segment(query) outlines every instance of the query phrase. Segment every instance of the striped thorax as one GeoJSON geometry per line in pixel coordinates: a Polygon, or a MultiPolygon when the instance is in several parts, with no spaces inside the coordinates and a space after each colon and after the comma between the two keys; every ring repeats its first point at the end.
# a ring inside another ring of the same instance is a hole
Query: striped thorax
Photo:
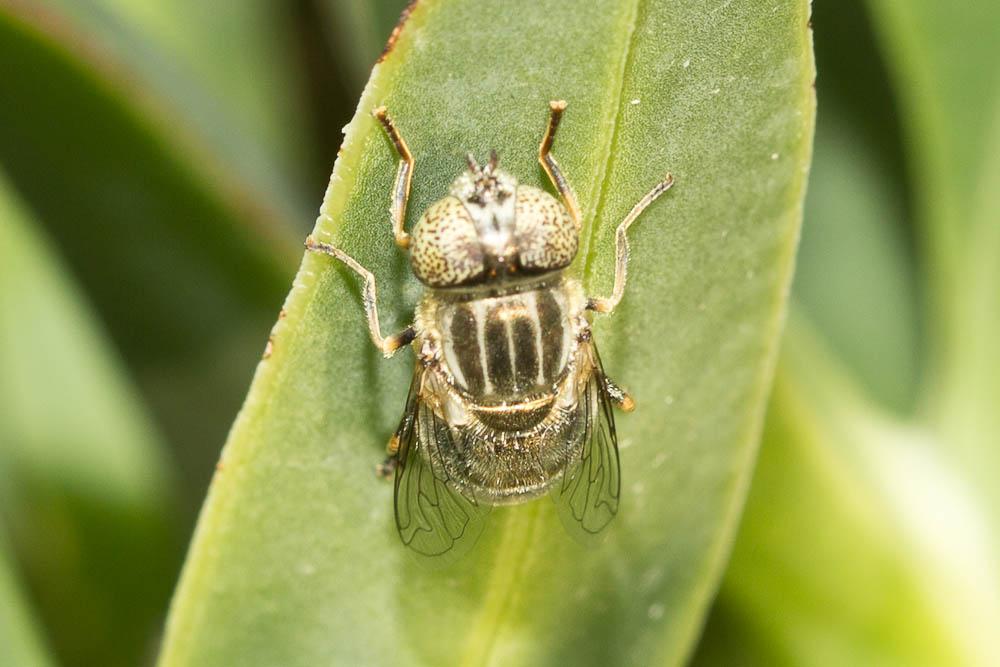
{"type": "Polygon", "coordinates": [[[484,295],[474,292],[464,294],[433,292],[426,295],[417,311],[417,324],[427,345],[421,348],[421,355],[441,372],[450,387],[464,397],[479,404],[492,406],[516,403],[520,398],[550,393],[558,386],[575,357],[580,339],[589,329],[584,315],[586,302],[579,282],[557,275],[506,290],[498,290],[484,295]]]}

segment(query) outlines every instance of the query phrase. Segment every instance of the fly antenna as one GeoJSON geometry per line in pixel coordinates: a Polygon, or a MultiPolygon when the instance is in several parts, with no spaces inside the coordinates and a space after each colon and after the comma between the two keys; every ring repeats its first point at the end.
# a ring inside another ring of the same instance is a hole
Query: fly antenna
{"type": "Polygon", "coordinates": [[[478,176],[482,175],[482,171],[475,158],[471,151],[466,154],[466,159],[469,169],[473,174],[478,176]]]}

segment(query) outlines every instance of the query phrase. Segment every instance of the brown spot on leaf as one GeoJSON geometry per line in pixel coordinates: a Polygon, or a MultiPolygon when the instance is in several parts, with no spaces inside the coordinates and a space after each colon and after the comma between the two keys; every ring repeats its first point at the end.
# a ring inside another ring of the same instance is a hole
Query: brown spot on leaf
{"type": "Polygon", "coordinates": [[[270,358],[273,352],[274,345],[273,342],[273,337],[269,336],[261,359],[266,359],[270,358]]]}
{"type": "Polygon", "coordinates": [[[403,10],[397,23],[393,29],[383,50],[376,62],[381,63],[393,49],[397,40],[412,12],[416,7],[419,0],[411,0],[403,10]]]}

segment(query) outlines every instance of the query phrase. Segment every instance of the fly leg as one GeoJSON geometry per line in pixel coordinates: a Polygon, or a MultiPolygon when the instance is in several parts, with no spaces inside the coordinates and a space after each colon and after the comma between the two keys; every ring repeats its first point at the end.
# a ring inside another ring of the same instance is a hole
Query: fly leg
{"type": "Polygon", "coordinates": [[[627,271],[629,255],[629,243],[626,233],[629,227],[649,205],[665,192],[670,189],[674,182],[672,177],[669,173],[664,179],[650,190],[633,208],[616,229],[616,260],[613,291],[611,297],[597,298],[589,298],[587,305],[587,309],[600,313],[611,313],[622,299],[627,279],[627,271]]]}
{"type": "Polygon", "coordinates": [[[391,208],[393,232],[397,245],[404,249],[409,247],[410,241],[410,236],[404,229],[405,215],[410,192],[412,176],[415,161],[406,144],[384,106],[373,110],[373,116],[379,121],[399,155],[399,161],[395,180],[392,192],[391,208]]]}
{"type": "Polygon", "coordinates": [[[391,477],[399,466],[404,462],[413,438],[417,415],[419,394],[421,389],[422,375],[419,364],[417,364],[402,417],[398,426],[386,447],[386,456],[382,463],[376,465],[376,475],[384,479],[391,477]]]}
{"type": "MultiPolygon", "coordinates": [[[[399,464],[398,457],[394,454],[388,454],[381,463],[376,464],[376,476],[381,479],[392,479],[399,464]]],[[[395,438],[393,438],[387,447],[387,451],[392,448],[392,445],[395,438]]]]}
{"type": "Polygon", "coordinates": [[[632,412],[635,408],[635,404],[634,400],[630,394],[605,375],[603,379],[606,391],[608,396],[615,405],[624,412],[632,412]]]}
{"type": "Polygon", "coordinates": [[[390,358],[397,350],[413,341],[416,336],[416,331],[412,325],[398,333],[387,337],[382,336],[378,317],[376,283],[374,275],[362,266],[353,258],[341,250],[329,244],[316,241],[313,237],[308,236],[305,245],[308,250],[325,254],[334,257],[346,265],[361,277],[364,281],[364,287],[362,297],[367,319],[371,340],[386,358],[390,358]]]}
{"type": "Polygon", "coordinates": [[[568,182],[555,159],[551,154],[554,138],[563,113],[566,109],[567,103],[561,100],[554,100],[549,103],[550,113],[548,124],[539,148],[539,161],[554,186],[560,194],[578,231],[581,226],[581,221],[579,209],[575,196],[568,182]]]}
{"type": "Polygon", "coordinates": [[[388,479],[392,477],[400,463],[401,446],[408,433],[408,429],[412,429],[412,420],[411,411],[408,404],[407,409],[397,429],[389,440],[386,446],[386,455],[383,461],[376,465],[376,474],[379,478],[388,479]]]}

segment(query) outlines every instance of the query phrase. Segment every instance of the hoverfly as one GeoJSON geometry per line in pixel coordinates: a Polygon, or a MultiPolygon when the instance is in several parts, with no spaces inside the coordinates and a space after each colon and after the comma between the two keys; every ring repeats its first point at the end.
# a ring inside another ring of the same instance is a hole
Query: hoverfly
{"type": "Polygon", "coordinates": [[[388,359],[402,346],[413,345],[417,361],[403,416],[388,445],[386,461],[378,468],[385,477],[394,474],[395,523],[403,543],[423,555],[458,555],[475,544],[492,506],[521,503],[549,492],[557,502],[564,524],[585,534],[598,534],[618,511],[621,484],[617,443],[612,405],[631,412],[634,400],[604,373],[586,312],[611,313],[622,299],[626,283],[629,248],[626,231],[644,209],[674,184],[669,174],[635,205],[616,230],[616,264],[612,296],[588,299],[580,282],[563,274],[577,252],[581,221],[577,199],[550,150],[566,103],[553,100],[538,159],[562,201],[540,189],[518,183],[514,176],[499,169],[495,150],[483,166],[469,154],[467,169],[454,180],[449,195],[431,205],[407,234],[404,222],[414,164],[412,153],[383,106],[373,112],[400,156],[390,204],[396,244],[409,250],[412,270],[426,288],[416,311],[414,323],[395,335],[383,337],[380,330],[374,275],[340,249],[308,237],[306,248],[335,257],[364,280],[363,299],[371,339],[388,359]]]}

